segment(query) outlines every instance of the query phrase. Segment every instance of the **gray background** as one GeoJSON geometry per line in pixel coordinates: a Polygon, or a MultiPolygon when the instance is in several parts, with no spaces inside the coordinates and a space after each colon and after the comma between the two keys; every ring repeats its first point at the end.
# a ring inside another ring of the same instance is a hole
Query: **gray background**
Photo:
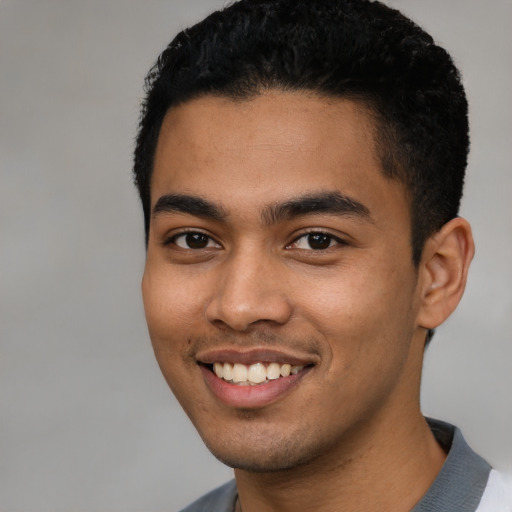
{"type": "MultiPolygon", "coordinates": [[[[67,0],[0,0],[0,278],[1,381],[0,386],[0,508],[1,512],[118,511],[172,511],[229,477],[230,472],[209,455],[167,388],[154,360],[145,327],[139,290],[144,257],[142,216],[130,176],[132,149],[144,74],[173,34],[223,3],[216,0],[189,1],[67,0]]],[[[511,0],[389,0],[427,28],[453,55],[463,72],[471,104],[473,146],[462,213],[472,221],[477,247],[468,290],[459,310],[439,331],[426,357],[423,399],[424,412],[458,423],[473,446],[499,468],[512,470],[512,337],[512,208],[511,38],[512,4],[511,0]]]]}

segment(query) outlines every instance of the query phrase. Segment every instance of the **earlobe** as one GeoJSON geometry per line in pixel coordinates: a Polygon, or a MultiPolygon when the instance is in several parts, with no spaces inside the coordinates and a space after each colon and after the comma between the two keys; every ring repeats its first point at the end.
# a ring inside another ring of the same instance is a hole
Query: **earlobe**
{"type": "Polygon", "coordinates": [[[421,303],[418,315],[418,326],[428,329],[435,328],[447,319],[457,306],[461,299],[465,288],[469,266],[474,254],[474,244],[470,225],[465,219],[457,217],[444,225],[441,230],[428,239],[425,245],[420,266],[421,303]]]}

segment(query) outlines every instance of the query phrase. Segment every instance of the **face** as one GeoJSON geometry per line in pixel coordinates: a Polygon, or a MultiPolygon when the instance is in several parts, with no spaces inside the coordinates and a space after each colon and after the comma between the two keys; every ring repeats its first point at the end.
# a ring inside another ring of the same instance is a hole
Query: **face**
{"type": "Polygon", "coordinates": [[[383,426],[403,418],[417,406],[422,350],[421,331],[418,325],[418,276],[411,259],[409,206],[402,185],[383,177],[374,147],[371,117],[354,102],[290,93],[273,92],[239,103],[224,98],[203,97],[174,108],[167,114],[159,137],[151,186],[152,214],[143,288],[146,315],[155,355],[169,385],[214,456],[234,467],[267,472],[296,467],[364,445],[383,426]]]}

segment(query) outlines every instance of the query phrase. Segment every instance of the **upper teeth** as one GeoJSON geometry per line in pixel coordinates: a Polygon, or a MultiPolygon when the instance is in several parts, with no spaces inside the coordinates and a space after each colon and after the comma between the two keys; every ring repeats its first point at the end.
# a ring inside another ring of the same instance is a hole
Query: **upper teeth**
{"type": "Polygon", "coordinates": [[[225,363],[216,362],[213,366],[215,374],[220,378],[237,384],[248,385],[258,384],[277,379],[280,377],[286,377],[291,374],[295,374],[302,370],[305,366],[293,366],[289,364],[281,364],[274,362],[267,365],[261,362],[249,365],[225,363]]]}

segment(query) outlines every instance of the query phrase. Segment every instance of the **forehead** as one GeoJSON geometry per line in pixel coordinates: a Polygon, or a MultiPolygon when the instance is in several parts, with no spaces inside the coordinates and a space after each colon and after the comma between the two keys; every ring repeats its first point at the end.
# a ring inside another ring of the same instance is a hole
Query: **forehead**
{"type": "Polygon", "coordinates": [[[152,204],[164,193],[193,193],[221,203],[232,201],[235,207],[246,207],[248,196],[256,202],[277,201],[317,191],[334,190],[359,200],[369,195],[382,201],[395,201],[397,193],[403,195],[402,186],[384,177],[375,147],[375,127],[371,114],[361,104],[346,99],[321,97],[309,94],[272,91],[248,100],[236,101],[222,97],[205,96],[185,103],[170,110],[164,119],[158,142],[151,188],[152,204]]]}

